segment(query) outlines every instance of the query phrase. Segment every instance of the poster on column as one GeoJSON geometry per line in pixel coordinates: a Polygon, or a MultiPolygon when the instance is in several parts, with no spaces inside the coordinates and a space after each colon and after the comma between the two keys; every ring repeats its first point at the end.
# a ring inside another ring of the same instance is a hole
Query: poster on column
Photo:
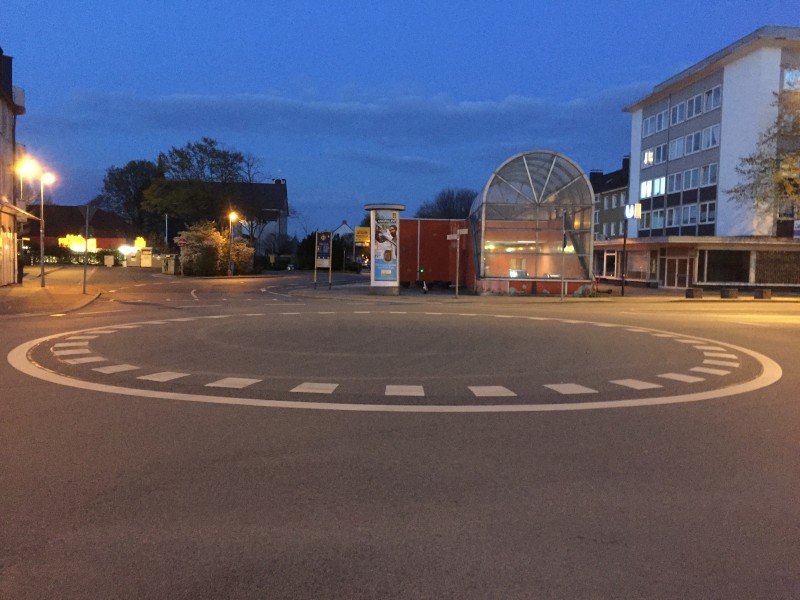
{"type": "Polygon", "coordinates": [[[373,279],[377,282],[396,282],[398,278],[399,223],[399,212],[390,210],[376,210],[371,213],[374,215],[372,249],[373,279]]]}

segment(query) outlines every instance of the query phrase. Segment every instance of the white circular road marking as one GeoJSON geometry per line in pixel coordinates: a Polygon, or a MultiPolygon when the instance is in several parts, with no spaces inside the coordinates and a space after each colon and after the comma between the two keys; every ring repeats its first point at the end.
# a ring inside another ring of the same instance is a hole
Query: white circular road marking
{"type": "MultiPolygon", "coordinates": [[[[658,337],[671,337],[718,345],[751,357],[761,365],[761,373],[751,380],[712,390],[678,395],[617,400],[571,403],[467,405],[399,405],[271,400],[241,397],[235,398],[222,396],[151,390],[98,383],[75,379],[45,368],[29,359],[30,353],[39,345],[54,339],[106,329],[131,328],[154,321],[99,328],[92,328],[54,334],[26,342],[12,349],[7,356],[8,362],[17,370],[32,377],[59,385],[104,393],[166,400],[260,407],[360,412],[426,413],[493,413],[574,411],[655,406],[695,402],[733,396],[754,391],[768,386],[778,381],[782,376],[782,370],[779,364],[763,354],[746,348],[715,340],[652,329],[636,328],[637,332],[649,332],[658,337]]],[[[554,318],[520,317],[529,319],[588,324],[606,327],[626,327],[621,325],[554,318]]],[[[206,318],[224,318],[231,315],[210,316],[185,319],[170,319],[169,321],[189,321],[206,318]]],[[[498,317],[507,315],[486,315],[498,317]]]]}

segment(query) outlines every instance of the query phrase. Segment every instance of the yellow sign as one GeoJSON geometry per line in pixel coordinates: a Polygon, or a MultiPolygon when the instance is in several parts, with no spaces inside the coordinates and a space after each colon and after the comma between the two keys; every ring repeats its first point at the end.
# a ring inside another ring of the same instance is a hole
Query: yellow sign
{"type": "Polygon", "coordinates": [[[369,246],[370,244],[370,227],[355,227],[355,243],[360,245],[369,246]]]}

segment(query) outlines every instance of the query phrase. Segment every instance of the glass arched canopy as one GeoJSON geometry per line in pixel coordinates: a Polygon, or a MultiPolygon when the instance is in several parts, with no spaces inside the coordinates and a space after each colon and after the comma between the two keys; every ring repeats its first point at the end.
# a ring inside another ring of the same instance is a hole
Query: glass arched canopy
{"type": "Polygon", "coordinates": [[[576,164],[565,156],[549,151],[529,151],[509,158],[492,175],[471,209],[471,224],[474,233],[477,271],[480,278],[508,278],[542,280],[561,278],[577,281],[590,281],[593,231],[593,193],[588,178],[576,164]]]}

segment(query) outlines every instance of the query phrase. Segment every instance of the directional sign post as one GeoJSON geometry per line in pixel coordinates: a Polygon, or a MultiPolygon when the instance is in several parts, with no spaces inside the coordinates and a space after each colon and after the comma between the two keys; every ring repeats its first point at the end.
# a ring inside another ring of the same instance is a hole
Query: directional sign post
{"type": "Polygon", "coordinates": [[[468,233],[468,229],[458,229],[455,234],[449,234],[447,237],[448,240],[453,240],[457,242],[456,265],[455,297],[458,298],[459,286],[460,262],[460,238],[468,233]]]}
{"type": "Polygon", "coordinates": [[[84,248],[83,273],[83,294],[86,294],[87,273],[88,253],[89,225],[90,220],[97,210],[97,207],[89,204],[87,204],[81,207],[81,212],[83,212],[85,217],[84,248]]]}

